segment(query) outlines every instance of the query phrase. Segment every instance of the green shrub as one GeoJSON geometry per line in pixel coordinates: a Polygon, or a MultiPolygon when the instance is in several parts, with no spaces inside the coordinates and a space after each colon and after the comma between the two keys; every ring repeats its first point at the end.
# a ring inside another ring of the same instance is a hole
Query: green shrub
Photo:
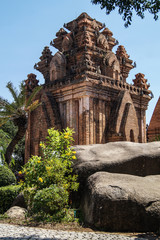
{"type": "Polygon", "coordinates": [[[0,187],[0,214],[2,214],[6,212],[11,206],[14,200],[18,194],[20,190],[20,185],[12,185],[8,186],[0,187]]]}
{"type": "Polygon", "coordinates": [[[41,190],[37,191],[33,199],[33,206],[32,210],[34,213],[41,212],[42,216],[44,213],[52,215],[57,215],[57,214],[62,217],[64,217],[64,212],[66,212],[61,210],[64,210],[68,205],[68,199],[69,195],[68,191],[65,190],[65,188],[59,187],[56,185],[52,185],[48,188],[45,188],[41,190]]]}
{"type": "Polygon", "coordinates": [[[76,181],[78,177],[72,173],[72,161],[76,159],[75,152],[71,146],[73,140],[72,136],[73,132],[71,129],[67,128],[62,132],[53,129],[53,128],[48,130],[48,135],[46,143],[41,143],[40,145],[42,149],[42,157],[34,156],[30,159],[23,169],[23,173],[25,174],[25,182],[21,185],[24,190],[24,196],[31,214],[40,214],[44,217],[44,212],[53,216],[59,221],[61,220],[66,211],[68,207],[69,199],[69,192],[77,190],[79,185],[76,181]]]}
{"type": "Polygon", "coordinates": [[[153,141],[160,141],[160,135],[158,135],[156,136],[155,137],[153,141]]]}
{"type": "Polygon", "coordinates": [[[16,179],[15,176],[10,169],[5,166],[0,166],[0,187],[9,185],[14,184],[16,183],[16,179]]]}

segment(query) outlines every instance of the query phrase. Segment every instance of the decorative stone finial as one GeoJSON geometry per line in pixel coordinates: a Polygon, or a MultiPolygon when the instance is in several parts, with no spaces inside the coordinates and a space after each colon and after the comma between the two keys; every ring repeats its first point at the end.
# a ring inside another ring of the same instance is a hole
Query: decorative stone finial
{"type": "Polygon", "coordinates": [[[103,34],[107,36],[112,36],[114,34],[107,28],[106,28],[102,31],[102,35],[103,34]]]}
{"type": "Polygon", "coordinates": [[[141,73],[139,73],[134,76],[137,77],[133,80],[134,84],[133,83],[134,86],[142,88],[148,90],[148,89],[150,86],[150,84],[147,84],[147,79],[144,79],[144,77],[145,75],[141,73]]]}
{"type": "Polygon", "coordinates": [[[62,36],[68,33],[63,29],[65,28],[60,28],[60,29],[56,34],[57,37],[62,36]]]}
{"type": "Polygon", "coordinates": [[[42,73],[44,77],[46,83],[48,83],[50,80],[49,71],[49,67],[51,60],[53,56],[52,57],[52,52],[50,50],[48,46],[44,47],[44,49],[42,53],[42,56],[40,58],[41,62],[40,60],[36,65],[35,63],[34,68],[42,73]]]}
{"type": "Polygon", "coordinates": [[[129,56],[126,51],[123,45],[119,45],[117,49],[116,54],[117,56],[127,58],[128,60],[129,56]]]}
{"type": "Polygon", "coordinates": [[[40,60],[50,60],[52,57],[52,53],[49,48],[48,46],[45,46],[42,52],[42,57],[41,55],[40,60]]]}
{"type": "Polygon", "coordinates": [[[127,78],[130,71],[130,70],[134,68],[134,66],[132,64],[133,61],[130,58],[129,60],[129,55],[127,53],[124,47],[125,46],[119,45],[121,46],[118,46],[116,53],[116,55],[119,61],[120,65],[121,72],[123,79],[124,82],[126,82],[126,78],[127,78]]]}
{"type": "Polygon", "coordinates": [[[38,86],[39,80],[36,79],[36,75],[32,73],[31,73],[26,76],[28,77],[26,81],[25,79],[25,88],[28,93],[31,93],[32,92],[34,88],[38,86]]]}

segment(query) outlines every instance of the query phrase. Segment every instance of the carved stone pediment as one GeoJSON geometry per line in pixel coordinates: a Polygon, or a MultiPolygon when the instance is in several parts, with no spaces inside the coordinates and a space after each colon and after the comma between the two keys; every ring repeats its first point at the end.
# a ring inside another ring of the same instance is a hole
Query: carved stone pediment
{"type": "Polygon", "coordinates": [[[55,81],[53,80],[61,79],[66,76],[66,61],[65,57],[62,52],[57,52],[53,57],[50,64],[50,81],[55,81]]]}
{"type": "Polygon", "coordinates": [[[64,38],[62,42],[62,51],[69,51],[71,49],[73,41],[71,36],[68,34],[64,37],[64,38]]]}

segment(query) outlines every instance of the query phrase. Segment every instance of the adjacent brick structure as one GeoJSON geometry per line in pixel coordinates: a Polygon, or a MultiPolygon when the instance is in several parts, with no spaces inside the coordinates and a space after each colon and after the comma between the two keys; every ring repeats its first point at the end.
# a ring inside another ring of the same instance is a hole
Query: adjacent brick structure
{"type": "MultiPolygon", "coordinates": [[[[128,54],[123,46],[118,46],[116,53],[111,50],[117,43],[111,31],[102,24],[89,16],[83,12],[78,18],[64,25],[66,29],[62,28],[56,33],[56,37],[50,44],[59,50],[53,57],[49,47],[45,47],[39,61],[34,67],[44,75],[45,83],[38,97],[42,103],[30,116],[28,126],[26,137],[26,160],[33,154],[39,154],[39,142],[45,139],[48,128],[53,127],[58,129],[62,129],[68,126],[75,129],[75,144],[83,144],[104,143],[110,141],[125,141],[146,142],[146,111],[150,98],[150,92],[143,74],[140,73],[136,75],[133,85],[126,82],[129,73],[133,66],[128,54]]],[[[31,73],[26,81],[26,89],[30,90],[31,86],[37,84],[36,76],[31,73]]]]}
{"type": "Polygon", "coordinates": [[[160,136],[160,96],[155,107],[150,123],[148,129],[148,141],[152,141],[157,139],[158,140],[160,136]]]}

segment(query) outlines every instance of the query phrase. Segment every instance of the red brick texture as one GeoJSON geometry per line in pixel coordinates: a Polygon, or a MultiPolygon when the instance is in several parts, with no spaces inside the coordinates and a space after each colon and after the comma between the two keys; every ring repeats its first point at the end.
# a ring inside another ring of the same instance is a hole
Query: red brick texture
{"type": "Polygon", "coordinates": [[[156,138],[160,136],[160,96],[155,107],[150,123],[148,129],[148,140],[151,141],[156,140],[156,138]]]}

